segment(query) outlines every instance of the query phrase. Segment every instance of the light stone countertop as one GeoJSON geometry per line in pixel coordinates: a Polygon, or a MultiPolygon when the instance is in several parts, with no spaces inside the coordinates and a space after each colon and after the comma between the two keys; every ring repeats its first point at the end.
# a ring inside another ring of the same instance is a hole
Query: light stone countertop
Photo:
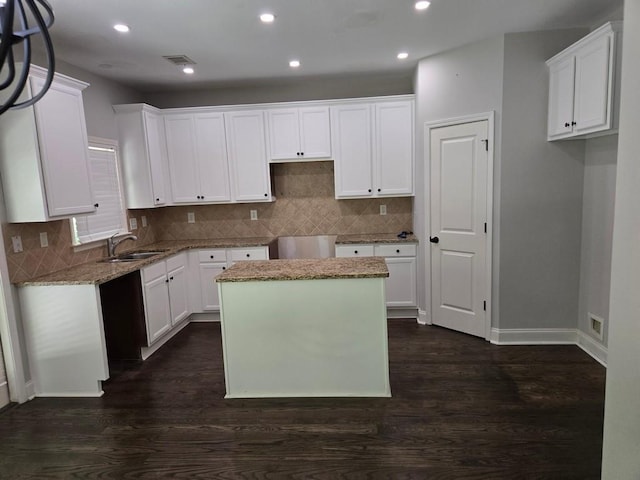
{"type": "Polygon", "coordinates": [[[217,282],[238,282],[261,281],[335,279],[372,278],[389,277],[388,269],[384,257],[361,257],[356,258],[295,259],[284,259],[261,261],[246,261],[238,262],[215,278],[217,282]]]}
{"type": "MultiPolygon", "coordinates": [[[[194,249],[223,248],[233,248],[267,246],[277,242],[277,238],[266,237],[262,238],[238,238],[168,241],[163,241],[137,248],[130,251],[161,251],[163,252],[150,258],[128,262],[110,263],[98,261],[89,262],[71,267],[25,281],[16,283],[17,286],[75,285],[88,284],[101,284],[135,271],[185,250],[194,249]]],[[[118,253],[129,253],[124,251],[118,253]]]]}
{"type": "Polygon", "coordinates": [[[407,243],[418,243],[417,237],[413,234],[408,234],[406,238],[399,238],[397,234],[381,233],[376,234],[360,234],[338,235],[335,242],[336,245],[343,244],[384,244],[407,243]]]}

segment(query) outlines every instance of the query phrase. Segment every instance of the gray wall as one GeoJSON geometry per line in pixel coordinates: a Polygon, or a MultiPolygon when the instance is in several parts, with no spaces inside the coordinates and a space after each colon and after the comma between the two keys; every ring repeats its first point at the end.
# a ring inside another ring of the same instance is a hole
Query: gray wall
{"type": "Polygon", "coordinates": [[[575,328],[578,311],[578,293],[579,285],[584,141],[548,142],[546,138],[547,120],[548,76],[545,61],[586,34],[587,30],[563,30],[505,35],[502,125],[502,142],[499,245],[500,251],[500,316],[498,326],[502,329],[525,328],[575,328]]]}
{"type": "Polygon", "coordinates": [[[583,194],[581,264],[578,328],[585,333],[589,332],[588,313],[593,314],[604,319],[604,336],[602,344],[607,346],[607,335],[611,271],[611,256],[616,178],[617,148],[618,135],[613,135],[586,140],[585,168],[583,194]]]}
{"type": "Polygon", "coordinates": [[[638,205],[640,205],[640,163],[638,159],[638,126],[640,122],[640,12],[640,0],[625,0],[621,108],[619,138],[612,256],[609,339],[604,431],[602,480],[637,480],[640,476],[640,417],[638,413],[638,400],[640,396],[640,292],[640,217],[638,205]]]}
{"type": "Polygon", "coordinates": [[[415,77],[416,107],[416,196],[414,202],[414,231],[418,234],[420,241],[418,257],[418,296],[419,308],[426,311],[426,316],[430,319],[430,245],[428,241],[429,233],[429,206],[428,189],[424,187],[429,185],[428,169],[425,163],[424,147],[425,123],[449,119],[455,117],[492,111],[496,111],[496,165],[500,160],[500,134],[502,97],[503,37],[498,37],[468,45],[420,60],[415,77]]]}
{"type": "MultiPolygon", "coordinates": [[[[141,94],[135,90],[91,73],[57,59],[56,64],[56,72],[84,81],[90,84],[83,92],[83,99],[88,135],[118,140],[117,129],[112,105],[123,103],[135,103],[143,101],[141,94]]],[[[45,65],[41,55],[34,55],[34,63],[38,65],[45,65]]]]}
{"type": "Polygon", "coordinates": [[[144,101],[160,108],[260,103],[362,97],[403,94],[414,94],[411,73],[402,74],[386,74],[331,77],[297,78],[289,80],[267,81],[258,83],[240,82],[230,86],[213,88],[185,88],[179,91],[147,92],[144,101]]]}

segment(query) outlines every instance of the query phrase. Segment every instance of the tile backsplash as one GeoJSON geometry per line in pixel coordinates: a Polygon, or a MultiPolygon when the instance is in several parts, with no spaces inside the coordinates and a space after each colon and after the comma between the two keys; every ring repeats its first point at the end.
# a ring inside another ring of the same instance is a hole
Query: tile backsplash
{"type": "MultiPolygon", "coordinates": [[[[374,199],[338,200],[334,199],[334,182],[333,161],[272,164],[272,179],[276,201],[271,203],[184,206],[142,210],[129,210],[127,216],[137,218],[138,228],[134,233],[138,236],[138,242],[123,244],[123,250],[146,245],[162,240],[335,234],[393,233],[412,229],[412,197],[374,199]],[[188,223],[188,212],[195,213],[195,223],[188,223]],[[250,210],[257,210],[257,220],[250,220],[250,210]],[[147,216],[148,226],[142,228],[141,215],[147,216]],[[380,215],[380,205],[386,205],[387,215],[380,215]]],[[[68,219],[45,223],[3,224],[3,233],[11,282],[17,282],[106,256],[106,243],[97,248],[75,251],[71,244],[71,235],[68,219]],[[13,253],[11,237],[20,234],[24,252],[13,253]],[[40,247],[40,232],[47,232],[49,247],[40,247]]]]}

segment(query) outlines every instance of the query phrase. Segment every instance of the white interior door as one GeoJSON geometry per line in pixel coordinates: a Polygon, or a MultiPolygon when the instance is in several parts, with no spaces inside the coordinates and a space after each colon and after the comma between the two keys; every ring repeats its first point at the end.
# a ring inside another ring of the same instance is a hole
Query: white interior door
{"type": "Polygon", "coordinates": [[[487,264],[487,237],[485,227],[487,220],[488,153],[485,141],[488,141],[488,121],[481,121],[432,129],[430,134],[431,212],[431,234],[432,320],[434,324],[484,338],[487,330],[486,303],[487,264]]]}

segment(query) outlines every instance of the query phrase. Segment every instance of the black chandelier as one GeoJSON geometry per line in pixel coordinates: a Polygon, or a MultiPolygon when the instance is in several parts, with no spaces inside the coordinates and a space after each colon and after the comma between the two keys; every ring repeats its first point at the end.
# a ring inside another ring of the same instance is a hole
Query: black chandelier
{"type": "Polygon", "coordinates": [[[8,89],[8,96],[3,94],[0,100],[0,115],[9,109],[23,108],[34,104],[42,98],[50,86],[53,78],[55,67],[55,62],[52,42],[48,30],[54,22],[53,10],[46,0],[0,0],[0,92],[8,89]],[[28,77],[31,60],[31,37],[35,34],[41,34],[47,59],[47,75],[43,88],[29,99],[18,103],[18,100],[25,87],[28,77]],[[14,49],[22,43],[22,62],[18,71],[16,67],[14,49]]]}

